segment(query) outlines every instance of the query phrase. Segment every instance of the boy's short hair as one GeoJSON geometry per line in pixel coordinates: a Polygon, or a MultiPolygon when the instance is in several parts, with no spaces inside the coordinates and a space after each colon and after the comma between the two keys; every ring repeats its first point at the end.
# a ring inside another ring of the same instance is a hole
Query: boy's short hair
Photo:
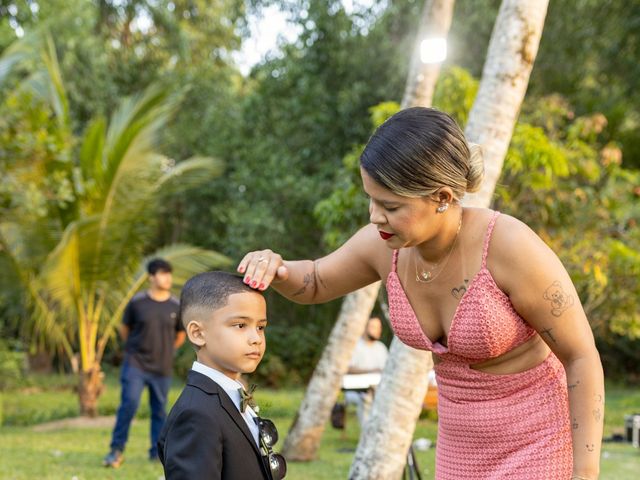
{"type": "Polygon", "coordinates": [[[159,271],[168,272],[172,272],[172,267],[170,263],[163,259],[159,258],[155,258],[148,262],[147,267],[147,271],[149,275],[155,275],[159,271]]]}
{"type": "Polygon", "coordinates": [[[225,306],[228,302],[228,297],[234,294],[251,292],[263,295],[260,291],[251,288],[243,282],[243,277],[241,276],[221,271],[213,271],[199,274],[188,280],[183,287],[180,299],[180,313],[183,324],[185,328],[192,319],[192,312],[206,315],[225,306]]]}

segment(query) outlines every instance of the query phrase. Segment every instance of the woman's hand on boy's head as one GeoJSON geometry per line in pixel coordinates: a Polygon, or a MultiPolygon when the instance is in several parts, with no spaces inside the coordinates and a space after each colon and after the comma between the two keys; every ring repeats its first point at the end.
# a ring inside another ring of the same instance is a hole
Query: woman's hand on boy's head
{"type": "Polygon", "coordinates": [[[276,283],[287,280],[289,273],[280,255],[268,249],[267,250],[248,252],[239,264],[236,271],[244,275],[244,282],[252,288],[262,291],[266,290],[271,283],[276,283]]]}

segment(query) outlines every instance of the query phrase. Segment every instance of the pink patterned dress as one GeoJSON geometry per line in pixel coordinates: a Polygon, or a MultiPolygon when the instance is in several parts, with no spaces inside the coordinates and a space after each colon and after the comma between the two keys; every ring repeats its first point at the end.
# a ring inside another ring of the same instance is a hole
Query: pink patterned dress
{"type": "Polygon", "coordinates": [[[514,374],[491,374],[472,369],[470,365],[500,356],[530,339],[536,332],[518,315],[507,296],[496,284],[486,265],[489,243],[498,212],[494,212],[485,237],[481,269],[470,283],[455,312],[448,337],[448,347],[432,341],[425,335],[409,302],[397,274],[398,250],[394,252],[392,269],[386,281],[392,327],[399,339],[413,348],[432,351],[440,356],[441,362],[434,368],[438,384],[438,409],[439,419],[436,458],[436,480],[538,480],[569,479],[572,471],[572,450],[566,378],[563,366],[552,352],[541,364],[529,370],[514,374]]]}

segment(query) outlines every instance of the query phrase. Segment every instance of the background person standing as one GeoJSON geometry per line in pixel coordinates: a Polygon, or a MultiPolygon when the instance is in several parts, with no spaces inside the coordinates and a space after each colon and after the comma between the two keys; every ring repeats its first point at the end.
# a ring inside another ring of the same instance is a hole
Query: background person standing
{"type": "Polygon", "coordinates": [[[123,454],[128,437],[130,425],[138,408],[143,388],[148,387],[151,415],[149,460],[158,460],[157,441],[166,417],[166,401],[171,382],[172,364],[175,350],[181,346],[185,339],[185,332],[179,317],[179,302],[170,292],[172,284],[172,267],[166,260],[154,259],[147,264],[150,284],[149,289],[134,296],[125,309],[120,334],[125,343],[125,355],[120,377],[122,392],[109,452],[103,460],[104,466],[118,468],[123,461],[123,454]]]}
{"type": "MultiPolygon", "coordinates": [[[[358,374],[381,373],[388,357],[388,350],[385,344],[380,341],[382,333],[382,320],[378,317],[374,316],[369,319],[364,333],[356,345],[348,370],[348,374],[358,374]]],[[[357,416],[361,425],[364,423],[373,399],[373,387],[363,391],[345,391],[345,400],[347,404],[355,404],[357,407],[357,416]]]]}

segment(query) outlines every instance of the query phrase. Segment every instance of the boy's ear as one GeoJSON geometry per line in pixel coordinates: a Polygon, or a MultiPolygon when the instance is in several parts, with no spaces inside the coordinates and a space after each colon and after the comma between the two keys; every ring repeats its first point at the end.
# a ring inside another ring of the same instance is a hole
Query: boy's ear
{"type": "Polygon", "coordinates": [[[186,330],[189,340],[193,345],[200,347],[204,346],[206,342],[205,338],[203,325],[199,321],[193,320],[187,324],[186,330]]]}

